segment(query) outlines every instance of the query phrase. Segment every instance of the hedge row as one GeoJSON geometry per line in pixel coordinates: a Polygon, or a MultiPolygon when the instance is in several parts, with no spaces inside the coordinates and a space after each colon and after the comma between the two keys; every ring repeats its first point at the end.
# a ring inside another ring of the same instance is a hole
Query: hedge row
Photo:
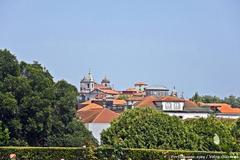
{"type": "Polygon", "coordinates": [[[0,147],[0,160],[10,160],[9,155],[13,153],[16,154],[18,160],[59,160],[63,158],[65,160],[86,160],[86,157],[87,153],[85,148],[64,147],[63,147],[0,147]]]}
{"type": "Polygon", "coordinates": [[[191,151],[165,150],[149,149],[123,149],[119,148],[117,149],[100,147],[95,149],[91,148],[85,148],[63,147],[0,147],[0,160],[10,160],[9,156],[12,152],[17,155],[17,160],[62,160],[60,159],[69,160],[89,160],[93,159],[106,160],[114,160],[118,159],[129,160],[150,160],[173,159],[226,159],[240,159],[240,152],[233,152],[229,153],[223,152],[213,152],[191,151]]]}
{"type": "Polygon", "coordinates": [[[240,152],[232,152],[228,153],[226,152],[216,152],[206,151],[208,152],[202,151],[190,151],[172,150],[168,150],[148,149],[114,149],[98,148],[97,151],[97,157],[100,159],[106,159],[113,160],[117,159],[136,160],[155,160],[176,159],[205,159],[222,159],[226,160],[229,159],[233,159],[235,160],[240,159],[240,152]]]}

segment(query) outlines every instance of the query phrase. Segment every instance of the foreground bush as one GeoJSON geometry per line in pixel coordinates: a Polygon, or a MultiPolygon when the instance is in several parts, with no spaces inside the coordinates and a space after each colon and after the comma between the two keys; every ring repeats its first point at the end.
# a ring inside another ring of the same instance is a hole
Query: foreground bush
{"type": "Polygon", "coordinates": [[[207,151],[237,151],[238,149],[237,145],[236,140],[232,134],[232,127],[233,127],[231,122],[227,122],[230,124],[227,124],[226,120],[216,119],[218,118],[212,117],[207,117],[209,118],[205,118],[186,120],[185,123],[191,132],[195,134],[198,138],[198,150],[207,151]]]}
{"type": "MultiPolygon", "coordinates": [[[[233,127],[232,132],[233,135],[237,140],[238,145],[240,145],[240,120],[239,118],[233,127]]],[[[240,152],[240,148],[239,146],[239,150],[240,152]]]]}
{"type": "Polygon", "coordinates": [[[106,145],[116,146],[120,146],[124,148],[143,148],[174,149],[186,149],[193,150],[197,147],[195,143],[195,136],[190,133],[183,123],[179,118],[162,113],[154,109],[148,108],[135,108],[137,109],[127,111],[122,114],[117,120],[112,123],[110,128],[103,132],[101,136],[102,143],[106,145]]]}
{"type": "Polygon", "coordinates": [[[153,160],[180,159],[208,159],[226,159],[230,160],[231,159],[233,160],[240,159],[240,153],[238,152],[224,152],[198,151],[194,151],[174,150],[169,150],[149,149],[121,149],[108,149],[104,148],[102,149],[100,148],[96,151],[98,152],[97,156],[99,159],[110,160],[122,159],[127,160],[153,160]]]}
{"type": "Polygon", "coordinates": [[[161,149],[177,149],[203,151],[223,151],[227,152],[240,151],[239,138],[240,132],[240,120],[236,122],[235,120],[219,119],[212,117],[195,119],[183,120],[177,117],[168,115],[151,108],[135,108],[137,109],[130,110],[123,113],[116,121],[112,122],[111,127],[104,131],[101,136],[102,143],[105,145],[114,146],[114,147],[119,146],[125,148],[138,148],[161,149]]]}
{"type": "Polygon", "coordinates": [[[43,147],[0,147],[0,159],[3,160],[9,160],[9,155],[13,153],[16,154],[17,158],[17,159],[26,160],[59,160],[63,158],[65,159],[63,160],[86,160],[86,153],[86,149],[82,148],[70,148],[64,147],[60,148],[56,147],[55,148],[43,147]]]}

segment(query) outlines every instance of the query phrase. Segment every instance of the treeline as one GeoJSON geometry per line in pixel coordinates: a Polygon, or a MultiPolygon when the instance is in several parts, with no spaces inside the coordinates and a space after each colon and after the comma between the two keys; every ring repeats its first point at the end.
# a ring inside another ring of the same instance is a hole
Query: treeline
{"type": "Polygon", "coordinates": [[[235,152],[240,151],[240,120],[222,119],[218,119],[214,117],[203,118],[183,120],[175,116],[170,116],[164,113],[160,112],[155,109],[149,108],[137,108],[135,109],[126,111],[115,121],[111,125],[111,127],[104,131],[101,136],[102,143],[107,146],[119,148],[142,148],[151,149],[174,150],[208,151],[214,151],[235,152]]]}
{"type": "Polygon", "coordinates": [[[21,61],[19,63],[15,56],[5,49],[0,51],[0,145],[27,146],[81,146],[89,144],[96,144],[96,141],[91,134],[83,125],[79,120],[75,119],[76,103],[78,93],[76,88],[72,85],[63,80],[57,82],[53,82],[53,78],[47,69],[43,67],[37,62],[31,64],[21,61]]]}
{"type": "Polygon", "coordinates": [[[211,103],[226,103],[232,105],[234,107],[240,107],[240,97],[237,97],[233,95],[231,95],[228,97],[226,97],[222,99],[216,96],[204,95],[202,96],[197,93],[199,92],[196,92],[191,99],[191,100],[196,102],[211,103]]]}

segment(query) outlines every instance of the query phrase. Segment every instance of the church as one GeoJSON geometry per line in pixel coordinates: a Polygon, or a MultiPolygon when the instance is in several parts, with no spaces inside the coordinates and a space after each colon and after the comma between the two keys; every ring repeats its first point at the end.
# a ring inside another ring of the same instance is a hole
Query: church
{"type": "Polygon", "coordinates": [[[94,79],[92,74],[89,70],[89,73],[85,76],[84,77],[80,82],[80,101],[85,101],[95,99],[114,99],[120,93],[117,91],[112,89],[110,81],[106,76],[102,79],[101,83],[97,83],[94,79]]]}

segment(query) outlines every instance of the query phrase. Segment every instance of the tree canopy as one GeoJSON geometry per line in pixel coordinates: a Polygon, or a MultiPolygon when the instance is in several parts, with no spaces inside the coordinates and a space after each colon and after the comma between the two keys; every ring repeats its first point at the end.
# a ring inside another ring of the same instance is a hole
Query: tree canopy
{"type": "Polygon", "coordinates": [[[186,126],[188,126],[190,132],[194,134],[198,137],[198,145],[197,149],[203,151],[236,151],[237,147],[236,144],[236,140],[232,134],[232,122],[225,122],[231,120],[224,120],[218,119],[212,116],[211,117],[205,118],[194,119],[186,120],[185,122],[186,126]],[[218,140],[219,138],[219,143],[215,141],[216,136],[218,140]]]}
{"type": "Polygon", "coordinates": [[[132,110],[129,110],[123,113],[116,121],[112,122],[111,127],[104,131],[101,136],[101,140],[104,145],[110,145],[115,146],[115,145],[123,147],[136,148],[148,148],[171,149],[194,149],[195,145],[188,145],[193,143],[191,138],[192,136],[179,118],[173,116],[173,117],[150,108],[137,108],[132,110]]]}
{"type": "Polygon", "coordinates": [[[239,128],[240,121],[235,125],[235,121],[231,120],[224,120],[213,117],[183,120],[177,117],[168,115],[151,108],[135,108],[135,109],[124,112],[119,118],[111,123],[111,127],[104,131],[101,136],[101,140],[103,145],[107,145],[128,148],[145,148],[168,149],[182,149],[187,150],[210,151],[239,151],[239,146],[237,143],[237,136],[239,138],[239,128]]]}
{"type": "Polygon", "coordinates": [[[231,95],[228,97],[226,97],[222,99],[216,96],[206,95],[202,95],[204,96],[199,95],[198,92],[196,92],[191,99],[192,101],[196,102],[211,103],[226,103],[232,105],[234,107],[240,107],[240,97],[238,97],[231,95]]]}
{"type": "Polygon", "coordinates": [[[9,131],[9,145],[50,146],[73,146],[81,146],[87,143],[95,144],[95,140],[89,131],[85,128],[81,122],[75,119],[76,104],[77,100],[76,98],[78,94],[77,90],[74,86],[63,80],[56,82],[53,81],[53,77],[46,68],[42,67],[42,65],[35,61],[31,64],[24,62],[19,63],[15,56],[5,49],[6,50],[0,50],[0,121],[2,122],[2,126],[9,131]]]}
{"type": "Polygon", "coordinates": [[[237,142],[239,145],[240,148],[240,120],[239,118],[233,127],[232,132],[232,133],[237,140],[237,142]]]}
{"type": "Polygon", "coordinates": [[[1,120],[0,123],[0,146],[5,146],[9,144],[9,138],[10,140],[9,133],[8,129],[3,127],[1,120]]]}

